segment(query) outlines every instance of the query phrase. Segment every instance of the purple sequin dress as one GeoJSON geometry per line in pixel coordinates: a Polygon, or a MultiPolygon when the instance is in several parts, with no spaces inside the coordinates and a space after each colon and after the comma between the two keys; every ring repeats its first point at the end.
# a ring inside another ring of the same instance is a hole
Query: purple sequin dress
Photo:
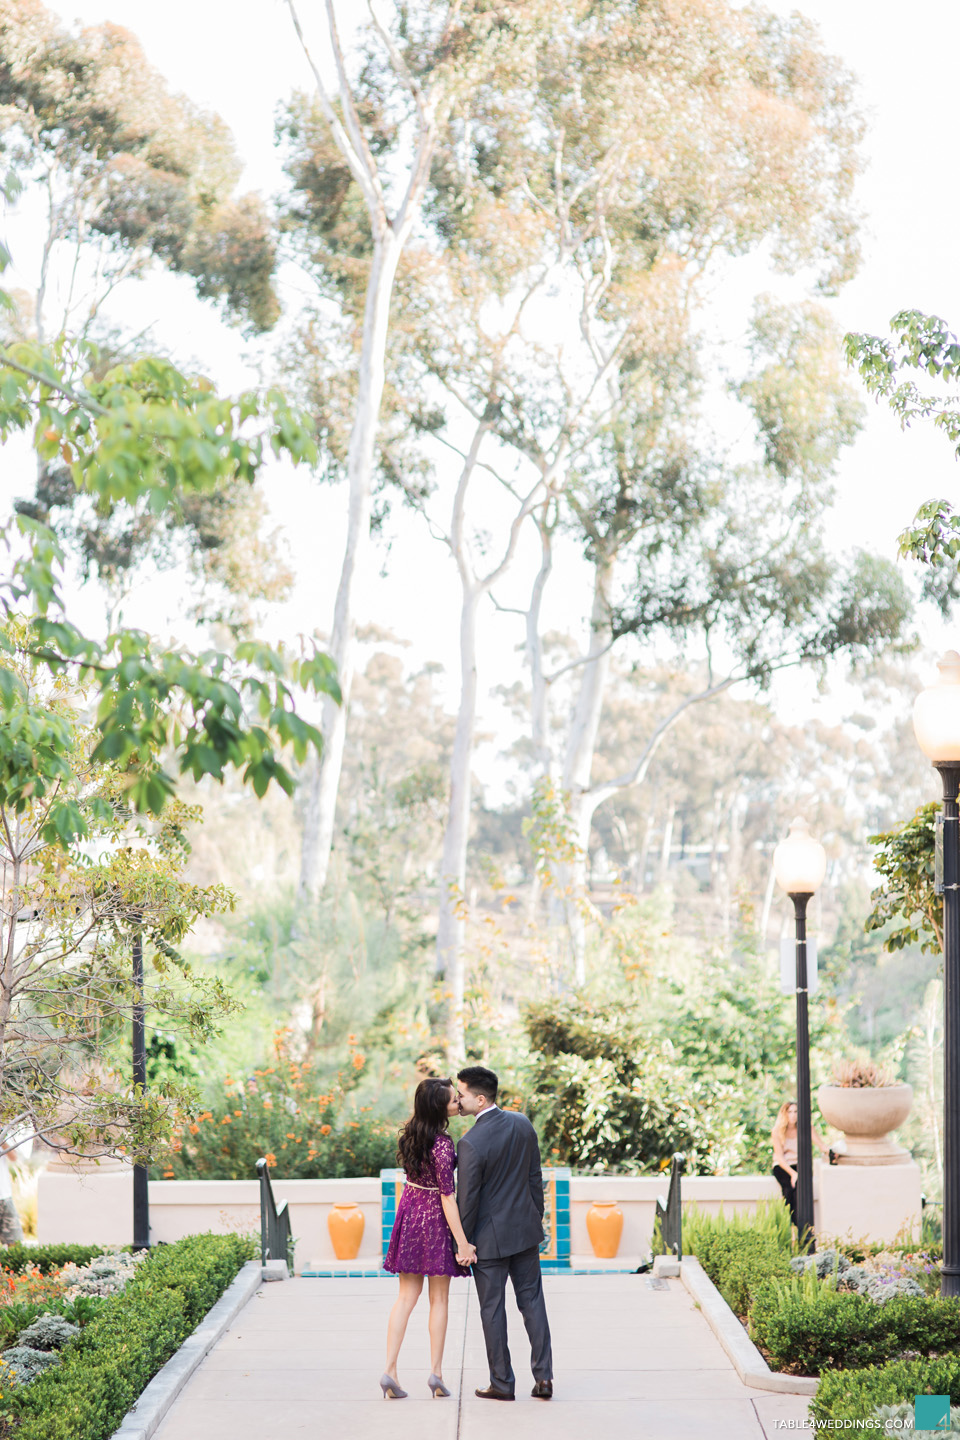
{"type": "Polygon", "coordinates": [[[455,1245],[443,1211],[440,1196],[454,1194],[454,1171],[456,1160],[453,1142],[447,1134],[439,1134],[435,1140],[429,1161],[423,1172],[412,1179],[408,1177],[398,1204],[396,1217],[383,1268],[389,1272],[428,1275],[470,1276],[469,1268],[460,1266],[455,1259],[455,1245]]]}

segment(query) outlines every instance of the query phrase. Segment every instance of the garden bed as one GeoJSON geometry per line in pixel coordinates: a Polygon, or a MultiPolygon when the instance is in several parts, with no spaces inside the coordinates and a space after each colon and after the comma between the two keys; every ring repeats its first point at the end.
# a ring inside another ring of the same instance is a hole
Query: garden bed
{"type": "Polygon", "coordinates": [[[818,1423],[892,1418],[920,1392],[947,1394],[960,1404],[960,1301],[939,1296],[939,1268],[934,1257],[909,1246],[872,1250],[840,1245],[811,1256],[794,1254],[786,1211],[778,1202],[750,1217],[706,1217],[693,1212],[685,1219],[684,1249],[697,1259],[684,1261],[684,1279],[746,1384],[812,1395],[811,1415],[818,1423]]]}
{"type": "Polygon", "coordinates": [[[98,1257],[85,1265],[52,1263],[45,1275],[38,1266],[15,1275],[3,1270],[9,1300],[0,1306],[0,1376],[0,1435],[14,1440],[108,1440],[152,1380],[217,1302],[255,1250],[252,1241],[235,1235],[196,1235],[137,1257],[123,1254],[98,1257]]]}

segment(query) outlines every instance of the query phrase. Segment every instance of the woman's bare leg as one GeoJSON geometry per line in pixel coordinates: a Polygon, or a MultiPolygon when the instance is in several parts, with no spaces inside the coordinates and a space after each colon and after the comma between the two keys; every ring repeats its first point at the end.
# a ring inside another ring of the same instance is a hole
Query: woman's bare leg
{"type": "Polygon", "coordinates": [[[419,1298],[422,1289],[423,1275],[404,1273],[399,1275],[399,1291],[388,1321],[386,1374],[398,1380],[397,1368],[400,1352],[409,1318],[419,1298]]]}
{"type": "Polygon", "coordinates": [[[430,1275],[428,1279],[430,1308],[428,1325],[431,1351],[431,1371],[437,1378],[442,1378],[442,1364],[448,1320],[448,1308],[450,1281],[450,1275],[430,1275]]]}

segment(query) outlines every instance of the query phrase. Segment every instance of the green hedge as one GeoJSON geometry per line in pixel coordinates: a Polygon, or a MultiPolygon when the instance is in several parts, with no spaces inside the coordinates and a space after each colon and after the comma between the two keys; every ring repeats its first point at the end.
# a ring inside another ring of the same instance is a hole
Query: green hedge
{"type": "Polygon", "coordinates": [[[63,1362],[30,1384],[3,1396],[5,1413],[15,1421],[16,1440],[107,1440],[151,1379],[187,1337],[235,1277],[244,1262],[255,1257],[252,1241],[235,1235],[217,1236],[208,1234],[189,1237],[153,1252],[120,1294],[103,1302],[92,1320],[63,1352],[63,1362]]]}
{"type": "Polygon", "coordinates": [[[912,1402],[917,1394],[927,1393],[949,1395],[952,1404],[960,1404],[960,1356],[892,1362],[876,1368],[825,1373],[821,1378],[816,1395],[810,1405],[810,1415],[816,1421],[861,1421],[870,1417],[878,1406],[912,1402]]]}
{"type": "Polygon", "coordinates": [[[86,1265],[95,1257],[107,1252],[108,1248],[101,1245],[89,1245],[67,1244],[37,1246],[14,1244],[4,1248],[0,1247],[0,1268],[16,1273],[34,1267],[44,1274],[70,1263],[86,1265]]]}
{"type": "Polygon", "coordinates": [[[770,1236],[750,1231],[731,1229],[704,1236],[699,1242],[696,1254],[706,1273],[733,1311],[741,1317],[746,1315],[759,1288],[774,1278],[787,1278],[790,1274],[789,1257],[770,1236]]]}
{"type": "Polygon", "coordinates": [[[838,1291],[831,1280],[819,1281],[810,1273],[786,1282],[767,1282],[757,1289],[750,1312],[750,1333],[769,1355],[776,1368],[798,1367],[805,1373],[819,1373],[828,1369],[847,1369],[881,1364],[908,1350],[930,1355],[960,1348],[960,1301],[931,1296],[894,1298],[881,1305],[858,1293],[838,1291]]]}

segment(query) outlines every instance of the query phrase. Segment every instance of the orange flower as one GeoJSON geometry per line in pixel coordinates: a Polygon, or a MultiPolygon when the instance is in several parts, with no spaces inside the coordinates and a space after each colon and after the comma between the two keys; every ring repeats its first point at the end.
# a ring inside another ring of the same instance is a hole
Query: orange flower
{"type": "Polygon", "coordinates": [[[365,1064],[365,1057],[362,1052],[356,1052],[352,1058],[352,1062],[355,1069],[360,1070],[365,1064]]]}
{"type": "Polygon", "coordinates": [[[323,1135],[327,1135],[331,1133],[332,1128],[329,1124],[325,1124],[320,1127],[320,1133],[323,1135]]]}
{"type": "Polygon", "coordinates": [[[273,1152],[268,1152],[265,1157],[264,1157],[267,1163],[271,1168],[275,1168],[277,1163],[276,1157],[273,1152]]]}
{"type": "Polygon", "coordinates": [[[233,1113],[235,1117],[241,1117],[243,1113],[241,1109],[235,1109],[233,1113]]]}
{"type": "Polygon", "coordinates": [[[357,1042],[357,1037],[353,1034],[349,1034],[347,1038],[348,1045],[355,1045],[357,1042]]]}
{"type": "Polygon", "coordinates": [[[293,1132],[286,1132],[286,1139],[294,1139],[296,1138],[293,1132]]]}
{"type": "Polygon", "coordinates": [[[227,1125],[232,1124],[232,1117],[228,1116],[224,1116],[221,1121],[221,1125],[227,1125]]]}
{"type": "Polygon", "coordinates": [[[163,1173],[163,1179],[173,1179],[175,1173],[173,1169],[166,1169],[163,1173]]]}
{"type": "Polygon", "coordinates": [[[193,1123],[188,1127],[189,1131],[192,1135],[196,1135],[199,1131],[199,1124],[193,1123]]]}
{"type": "Polygon", "coordinates": [[[265,1099],[263,1103],[264,1108],[269,1109],[273,1109],[273,1104],[271,1100],[265,1099]]]}

